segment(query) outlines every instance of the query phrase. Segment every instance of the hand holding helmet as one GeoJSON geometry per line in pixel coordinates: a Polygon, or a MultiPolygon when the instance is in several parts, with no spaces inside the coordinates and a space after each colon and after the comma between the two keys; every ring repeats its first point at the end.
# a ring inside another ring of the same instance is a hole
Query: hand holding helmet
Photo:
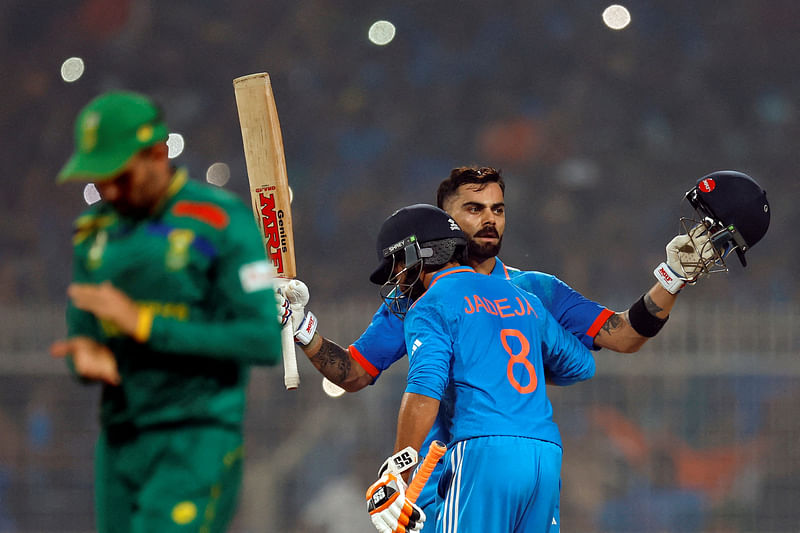
{"type": "Polygon", "coordinates": [[[685,232],[672,239],[666,247],[667,260],[654,269],[654,275],[666,290],[674,295],[688,283],[694,283],[701,275],[729,270],[725,261],[731,252],[736,252],[743,266],[746,266],[745,253],[765,235],[770,221],[770,211],[765,192],[751,176],[735,171],[717,171],[699,179],[695,186],[686,193],[685,198],[696,213],[696,217],[680,219],[685,232]]]}

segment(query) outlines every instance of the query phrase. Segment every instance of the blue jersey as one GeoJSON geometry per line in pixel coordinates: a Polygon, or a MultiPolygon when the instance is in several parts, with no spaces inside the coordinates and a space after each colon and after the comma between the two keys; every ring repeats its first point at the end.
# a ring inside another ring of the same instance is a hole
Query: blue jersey
{"type": "MultiPolygon", "coordinates": [[[[491,275],[508,281],[539,298],[544,306],[564,328],[575,336],[590,349],[597,349],[594,345],[594,337],[613,312],[598,304],[584,297],[555,276],[535,271],[522,271],[505,265],[497,258],[496,263],[491,275]]],[[[384,303],[375,313],[369,326],[364,332],[349,348],[350,355],[375,379],[385,370],[406,354],[402,320],[393,315],[384,303]]],[[[548,373],[548,377],[556,384],[564,385],[569,383],[552,378],[548,373]]]]}
{"type": "MultiPolygon", "coordinates": [[[[508,281],[528,292],[537,296],[545,307],[565,329],[571,333],[590,349],[596,349],[593,338],[613,312],[598,304],[587,299],[554,276],[536,271],[522,271],[506,266],[497,257],[491,276],[508,281]]],[[[396,317],[384,304],[378,309],[367,329],[349,348],[350,354],[375,381],[381,373],[406,354],[403,321],[396,317]]],[[[430,518],[435,516],[434,504],[437,481],[442,470],[439,464],[416,501],[430,518]]],[[[449,414],[440,408],[439,416],[420,451],[423,455],[432,440],[448,441],[450,437],[448,430],[449,414]]],[[[547,377],[551,382],[561,385],[570,384],[566,378],[553,376],[548,370],[547,377]]],[[[558,509],[555,510],[553,533],[558,531],[558,509]]],[[[432,530],[426,524],[424,531],[432,530]]]]}
{"type": "Polygon", "coordinates": [[[472,268],[463,266],[443,270],[435,274],[427,291],[414,304],[404,320],[406,345],[410,358],[406,392],[421,394],[441,401],[446,413],[450,443],[476,437],[505,435],[533,438],[561,445],[558,429],[552,418],[552,407],[545,393],[545,364],[553,377],[574,383],[594,376],[595,364],[590,352],[576,337],[563,329],[538,298],[496,277],[477,274],[472,268]]]}

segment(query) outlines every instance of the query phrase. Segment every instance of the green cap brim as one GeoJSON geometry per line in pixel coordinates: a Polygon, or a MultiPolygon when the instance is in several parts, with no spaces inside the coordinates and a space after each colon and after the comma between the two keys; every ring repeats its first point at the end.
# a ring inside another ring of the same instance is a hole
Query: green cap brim
{"type": "Polygon", "coordinates": [[[114,178],[139,151],[164,141],[168,140],[168,132],[166,127],[162,122],[154,125],[153,138],[145,142],[140,142],[134,138],[124,146],[119,146],[113,151],[85,153],[81,152],[74,153],[57,176],[56,183],[62,183],[69,181],[89,181],[98,182],[114,178]]]}
{"type": "Polygon", "coordinates": [[[104,181],[112,178],[119,173],[127,163],[135,154],[128,155],[122,154],[123,159],[120,158],[120,154],[108,154],[99,158],[97,154],[89,154],[75,153],[68,161],[59,173],[57,177],[57,183],[63,183],[69,181],[104,181]]]}

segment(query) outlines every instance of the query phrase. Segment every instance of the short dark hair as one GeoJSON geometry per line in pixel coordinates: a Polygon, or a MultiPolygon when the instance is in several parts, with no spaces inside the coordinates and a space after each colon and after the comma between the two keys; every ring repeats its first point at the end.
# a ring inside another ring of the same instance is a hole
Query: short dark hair
{"type": "Polygon", "coordinates": [[[490,167],[465,166],[455,168],[451,170],[449,177],[442,181],[439,186],[437,192],[437,206],[444,210],[444,204],[447,199],[454,195],[460,186],[468,183],[479,184],[478,190],[482,190],[486,185],[493,182],[498,184],[503,192],[505,192],[505,184],[500,170],[490,167]]]}

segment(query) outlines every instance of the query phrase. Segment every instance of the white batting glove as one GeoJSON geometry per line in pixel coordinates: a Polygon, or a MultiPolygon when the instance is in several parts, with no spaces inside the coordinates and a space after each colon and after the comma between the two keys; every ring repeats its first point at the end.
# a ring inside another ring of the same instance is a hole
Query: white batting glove
{"type": "Polygon", "coordinates": [[[275,295],[276,302],[277,306],[277,315],[278,321],[281,327],[286,326],[293,314],[289,300],[284,297],[280,292],[276,290],[275,295]]]}
{"type": "Polygon", "coordinates": [[[692,284],[706,271],[705,266],[707,262],[713,262],[715,255],[714,248],[709,241],[709,236],[704,225],[700,224],[691,229],[688,234],[680,234],[673,238],[666,246],[666,262],[660,264],[654,271],[654,275],[668,292],[675,294],[681,290],[687,283],[692,284]]]}
{"type": "Polygon", "coordinates": [[[287,281],[281,288],[282,293],[290,303],[293,311],[302,316],[304,309],[310,298],[308,287],[301,281],[296,279],[295,279],[287,281]]]}
{"type": "Polygon", "coordinates": [[[426,518],[425,513],[420,508],[405,497],[406,485],[402,478],[392,473],[386,472],[366,491],[367,509],[371,520],[378,533],[396,533],[417,532],[421,530],[426,518]]]}
{"type": "Polygon", "coordinates": [[[305,306],[308,302],[310,298],[308,287],[302,281],[295,279],[289,280],[277,280],[276,284],[277,290],[286,300],[290,308],[295,341],[300,344],[305,346],[309,344],[313,338],[317,328],[317,320],[315,315],[309,311],[305,313],[305,306]]]}

